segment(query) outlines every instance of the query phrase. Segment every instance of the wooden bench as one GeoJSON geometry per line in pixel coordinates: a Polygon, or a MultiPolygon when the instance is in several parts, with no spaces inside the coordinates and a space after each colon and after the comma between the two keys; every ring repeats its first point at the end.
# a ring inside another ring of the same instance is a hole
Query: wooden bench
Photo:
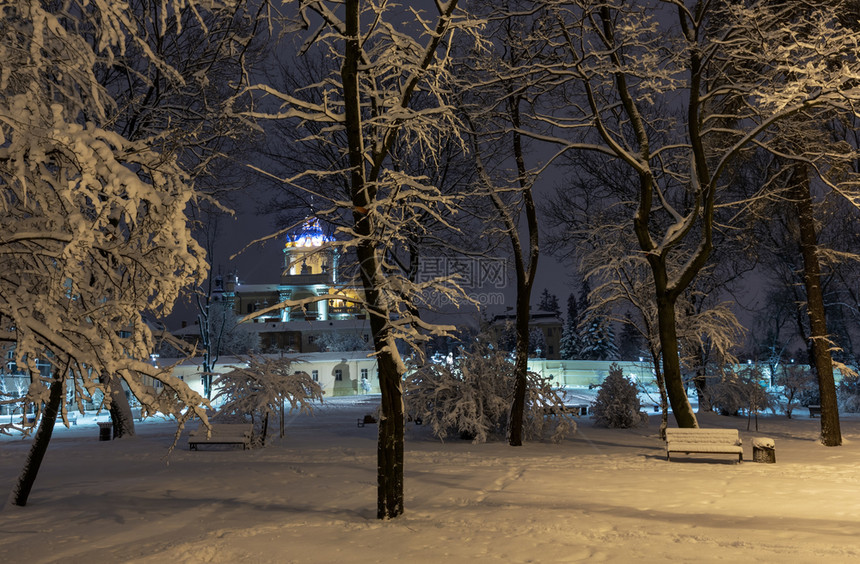
{"type": "Polygon", "coordinates": [[[671,453],[698,454],[728,454],[737,455],[739,463],[743,461],[743,453],[742,442],[736,429],[667,428],[666,433],[666,450],[667,460],[671,460],[671,453]]]}
{"type": "Polygon", "coordinates": [[[589,404],[566,404],[564,407],[567,413],[572,414],[576,416],[585,416],[589,415],[589,411],[590,407],[589,404]]]}
{"type": "Polygon", "coordinates": [[[816,416],[820,416],[821,414],[821,406],[819,405],[810,405],[808,406],[809,412],[809,416],[812,418],[816,416]]]}
{"type": "Polygon", "coordinates": [[[215,423],[211,425],[211,434],[208,434],[207,428],[203,425],[189,434],[188,443],[190,450],[198,450],[199,444],[242,444],[243,450],[250,448],[253,431],[253,425],[244,423],[236,424],[215,423]]]}
{"type": "Polygon", "coordinates": [[[363,427],[368,424],[374,424],[378,421],[370,414],[366,414],[363,418],[359,418],[357,421],[357,427],[363,427]]]}

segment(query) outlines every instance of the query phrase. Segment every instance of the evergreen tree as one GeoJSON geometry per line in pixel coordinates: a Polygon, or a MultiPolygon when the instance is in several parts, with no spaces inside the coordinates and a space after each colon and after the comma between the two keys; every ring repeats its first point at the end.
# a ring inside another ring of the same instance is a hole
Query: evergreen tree
{"type": "Polygon", "coordinates": [[[539,310],[552,312],[560,317],[560,309],[557,295],[551,294],[545,287],[540,297],[538,307],[539,310]]]}
{"type": "Polygon", "coordinates": [[[644,413],[640,413],[640,403],[636,386],[633,382],[624,376],[620,367],[616,364],[611,364],[609,374],[600,386],[597,396],[592,406],[595,425],[612,428],[630,428],[647,422],[647,417],[644,413]]]}
{"type": "Polygon", "coordinates": [[[573,360],[579,357],[581,346],[581,341],[578,328],[579,322],[579,313],[575,296],[571,293],[568,298],[567,303],[567,318],[560,342],[560,357],[564,360],[573,360]]]}
{"type": "Polygon", "coordinates": [[[605,316],[597,315],[591,318],[582,337],[583,342],[581,350],[581,358],[585,360],[617,360],[619,355],[613,326],[605,316]]]}
{"type": "Polygon", "coordinates": [[[529,356],[544,357],[547,353],[547,344],[542,330],[536,327],[532,327],[529,332],[529,356]]]}
{"type": "Polygon", "coordinates": [[[636,360],[640,357],[642,357],[645,350],[645,343],[642,335],[637,328],[629,311],[625,316],[624,324],[619,341],[619,360],[636,360]]]}
{"type": "Polygon", "coordinates": [[[578,324],[584,320],[587,311],[590,304],[589,300],[590,286],[588,280],[583,279],[577,303],[576,304],[578,316],[578,324]]]}

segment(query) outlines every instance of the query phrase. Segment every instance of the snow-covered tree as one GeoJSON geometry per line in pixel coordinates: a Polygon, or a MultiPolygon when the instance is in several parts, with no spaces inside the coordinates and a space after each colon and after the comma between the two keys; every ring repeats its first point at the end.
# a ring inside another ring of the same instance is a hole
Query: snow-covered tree
{"type": "MultiPolygon", "coordinates": [[[[379,370],[382,414],[379,426],[377,515],[381,520],[396,517],[403,511],[403,444],[402,379],[407,369],[397,345],[402,342],[420,352],[420,346],[430,335],[451,333],[455,327],[428,324],[415,314],[417,308],[440,296],[453,303],[464,295],[455,281],[444,276],[417,281],[396,257],[431,225],[437,238],[446,229],[457,231],[449,218],[456,203],[450,195],[445,195],[422,174],[393,164],[394,150],[409,150],[422,159],[435,160],[441,136],[460,139],[463,126],[452,110],[450,64],[452,34],[473,34],[478,24],[459,9],[457,0],[435,3],[435,14],[396,9],[384,0],[309,1],[286,2],[294,21],[283,25],[289,33],[313,28],[299,52],[331,59],[330,72],[323,80],[301,85],[320,94],[312,97],[277,90],[268,84],[251,85],[237,100],[260,99],[248,117],[285,120],[306,133],[300,141],[312,150],[323,143],[346,157],[337,167],[322,169],[307,168],[284,180],[311,192],[327,207],[317,214],[338,227],[334,243],[355,260],[355,282],[361,285],[379,370]],[[330,179],[323,192],[316,182],[321,176],[330,179]]],[[[330,295],[313,299],[355,299],[348,296],[330,295]]],[[[299,303],[287,302],[272,307],[291,307],[299,303]]]]}
{"type": "MultiPolygon", "coordinates": [[[[474,2],[483,11],[489,13],[487,35],[492,39],[486,52],[479,57],[470,54],[464,68],[471,69],[461,77],[461,88],[466,94],[461,101],[463,113],[467,115],[471,137],[471,149],[475,155],[478,193],[491,203],[493,211],[486,221],[509,243],[516,288],[514,312],[516,385],[512,399],[509,441],[511,446],[522,446],[527,382],[531,297],[540,255],[538,213],[533,189],[540,173],[541,164],[527,164],[528,149],[520,129],[529,118],[531,99],[531,81],[523,81],[522,76],[498,74],[498,70],[509,66],[518,67],[528,59],[529,49],[523,47],[531,42],[530,28],[536,24],[530,18],[520,19],[507,12],[497,12],[495,1],[474,2]]],[[[514,13],[521,8],[525,14],[530,10],[526,2],[511,0],[503,5],[514,13]]]]}
{"type": "Polygon", "coordinates": [[[860,377],[856,375],[844,377],[840,382],[837,390],[839,395],[840,407],[844,412],[851,413],[856,413],[860,412],[860,377]]]}
{"type": "Polygon", "coordinates": [[[756,430],[758,430],[758,412],[773,408],[774,399],[763,384],[761,370],[755,365],[749,365],[740,370],[736,370],[731,367],[724,368],[721,372],[719,381],[708,387],[711,395],[711,402],[717,411],[723,415],[736,415],[742,410],[747,410],[749,416],[755,416],[756,430]]]}
{"type": "MultiPolygon", "coordinates": [[[[206,272],[205,254],[190,234],[184,210],[197,195],[175,155],[153,149],[162,145],[147,135],[128,140],[111,129],[117,105],[97,77],[97,70],[124,54],[131,43],[165,74],[173,70],[145,47],[139,24],[126,3],[112,3],[109,10],[99,3],[73,1],[54,5],[13,0],[4,2],[0,38],[0,183],[3,187],[4,236],[0,240],[0,340],[14,345],[15,364],[32,382],[25,396],[11,400],[34,408],[40,422],[29,457],[9,501],[25,505],[57,418],[67,418],[62,399],[70,388],[76,404],[122,381],[148,412],[163,408],[150,383],[157,378],[186,409],[179,415],[180,425],[193,416],[206,417],[202,398],[179,379],[147,362],[154,341],[143,315],[159,316],[168,313],[182,290],[198,282],[206,272]],[[39,372],[39,361],[50,364],[50,375],[39,372]]],[[[173,21],[183,6],[195,6],[202,14],[208,10],[195,2],[165,2],[163,21],[173,21]]],[[[217,11],[217,3],[207,3],[207,7],[217,11]]]]}
{"type": "MultiPolygon", "coordinates": [[[[514,365],[510,360],[508,353],[478,341],[469,352],[462,351],[454,357],[452,362],[427,363],[407,376],[405,399],[407,413],[414,418],[419,417],[432,428],[434,434],[441,439],[451,436],[468,436],[476,443],[482,443],[493,437],[504,439],[509,429],[510,399],[516,384],[514,365]]],[[[552,387],[550,379],[529,371],[528,376],[526,411],[523,430],[527,440],[549,438],[555,442],[576,431],[576,424],[564,410],[563,397],[552,387]]]]}
{"type": "MultiPolygon", "coordinates": [[[[841,23],[839,2],[805,2],[801,17],[787,17],[795,5],[778,2],[660,2],[591,1],[572,3],[546,0],[534,9],[547,11],[546,25],[533,32],[534,43],[554,56],[549,60],[536,60],[531,69],[543,76],[556,97],[547,97],[545,107],[534,102],[540,125],[531,136],[534,142],[554,142],[561,153],[588,151],[628,170],[633,181],[615,203],[627,209],[627,225],[635,237],[636,248],[649,266],[667,389],[675,417],[682,427],[695,427],[697,422],[684,390],[675,311],[682,296],[707,263],[714,245],[714,218],[718,205],[724,204],[724,189],[738,159],[755,147],[765,147],[776,154],[786,154],[774,125],[817,106],[847,112],[859,94],[858,34],[841,23]],[[571,101],[562,107],[553,101],[561,98],[571,101]]],[[[789,149],[793,157],[810,162],[816,157],[789,149]]],[[[539,76],[518,68],[518,76],[539,76]]]]}
{"type": "Polygon", "coordinates": [[[213,383],[213,389],[218,390],[212,401],[224,401],[215,417],[250,417],[252,422],[259,423],[260,427],[258,438],[261,445],[265,445],[270,418],[280,417],[283,422],[283,408],[285,403],[289,403],[290,411],[297,410],[301,413],[311,413],[313,409],[313,402],[323,402],[323,389],[307,373],[293,370],[292,365],[295,360],[287,357],[265,357],[249,355],[244,366],[231,366],[232,370],[216,377],[213,383]]]}
{"type": "Polygon", "coordinates": [[[778,394],[777,399],[779,403],[779,407],[783,410],[788,418],[791,418],[793,411],[799,404],[800,399],[804,394],[816,389],[816,382],[814,374],[810,371],[809,367],[801,364],[784,364],[780,366],[780,372],[774,379],[774,383],[778,390],[778,394]]]}
{"type": "Polygon", "coordinates": [[[586,360],[618,360],[618,349],[612,324],[608,317],[601,315],[591,315],[585,325],[582,337],[583,343],[581,348],[580,357],[586,360]]]}
{"type": "Polygon", "coordinates": [[[641,407],[636,384],[624,376],[622,369],[614,363],[610,366],[608,375],[600,385],[597,396],[592,405],[593,418],[595,425],[613,428],[631,428],[647,422],[647,415],[640,411],[641,407]]]}

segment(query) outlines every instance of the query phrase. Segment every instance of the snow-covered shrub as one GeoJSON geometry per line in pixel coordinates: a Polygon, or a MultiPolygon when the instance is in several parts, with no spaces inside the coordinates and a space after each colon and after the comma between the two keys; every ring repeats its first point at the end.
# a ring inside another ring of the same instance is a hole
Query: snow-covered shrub
{"type": "MultiPolygon", "coordinates": [[[[413,418],[421,418],[440,439],[455,436],[469,437],[476,443],[485,442],[493,437],[505,437],[508,429],[515,382],[513,365],[506,353],[483,343],[476,343],[471,352],[461,351],[449,361],[429,362],[407,376],[404,397],[407,413],[413,418]]],[[[563,399],[550,384],[550,380],[529,372],[527,383],[526,409],[523,430],[525,439],[541,439],[549,434],[552,441],[558,441],[576,430],[575,422],[564,412],[563,399]]]]}
{"type": "Polygon", "coordinates": [[[250,418],[253,423],[260,423],[259,442],[264,445],[270,416],[277,417],[284,403],[288,403],[290,412],[296,409],[304,413],[313,412],[313,401],[322,402],[324,393],[319,385],[306,372],[296,372],[291,369],[293,359],[285,357],[266,358],[252,355],[247,358],[247,366],[235,367],[229,372],[218,376],[213,383],[213,388],[218,391],[212,401],[223,399],[224,402],[215,418],[225,420],[250,418]]]}
{"type": "Polygon", "coordinates": [[[777,400],[779,408],[790,418],[794,409],[802,404],[803,397],[818,390],[816,378],[809,366],[797,364],[781,365],[781,371],[773,381],[779,389],[777,400]]]}
{"type": "Polygon", "coordinates": [[[613,428],[630,428],[647,422],[647,415],[639,411],[641,407],[636,384],[624,376],[622,369],[614,363],[610,366],[608,375],[600,386],[597,396],[592,405],[592,412],[595,425],[613,428]]]}
{"type": "Polygon", "coordinates": [[[741,410],[746,410],[750,413],[756,413],[769,409],[773,410],[774,399],[767,391],[761,382],[761,372],[756,366],[736,372],[726,371],[720,380],[709,385],[712,405],[715,410],[722,415],[734,416],[739,414],[741,410]]]}
{"type": "Polygon", "coordinates": [[[837,389],[837,395],[839,403],[839,408],[841,412],[850,413],[856,413],[860,412],[860,376],[845,376],[840,382],[837,389]]]}

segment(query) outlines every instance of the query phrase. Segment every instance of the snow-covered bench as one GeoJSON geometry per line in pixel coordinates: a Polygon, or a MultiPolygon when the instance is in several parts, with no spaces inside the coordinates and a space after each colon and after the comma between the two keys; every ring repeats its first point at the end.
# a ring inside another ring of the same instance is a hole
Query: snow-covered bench
{"type": "Polygon", "coordinates": [[[190,433],[188,438],[189,450],[198,450],[198,444],[242,444],[243,450],[250,448],[253,431],[253,425],[241,423],[237,424],[213,423],[210,435],[207,428],[203,425],[190,433]]]}
{"type": "Polygon", "coordinates": [[[666,450],[667,460],[671,460],[671,453],[698,454],[730,454],[738,456],[738,462],[743,462],[743,453],[742,442],[736,429],[667,428],[666,433],[666,450]]]}

